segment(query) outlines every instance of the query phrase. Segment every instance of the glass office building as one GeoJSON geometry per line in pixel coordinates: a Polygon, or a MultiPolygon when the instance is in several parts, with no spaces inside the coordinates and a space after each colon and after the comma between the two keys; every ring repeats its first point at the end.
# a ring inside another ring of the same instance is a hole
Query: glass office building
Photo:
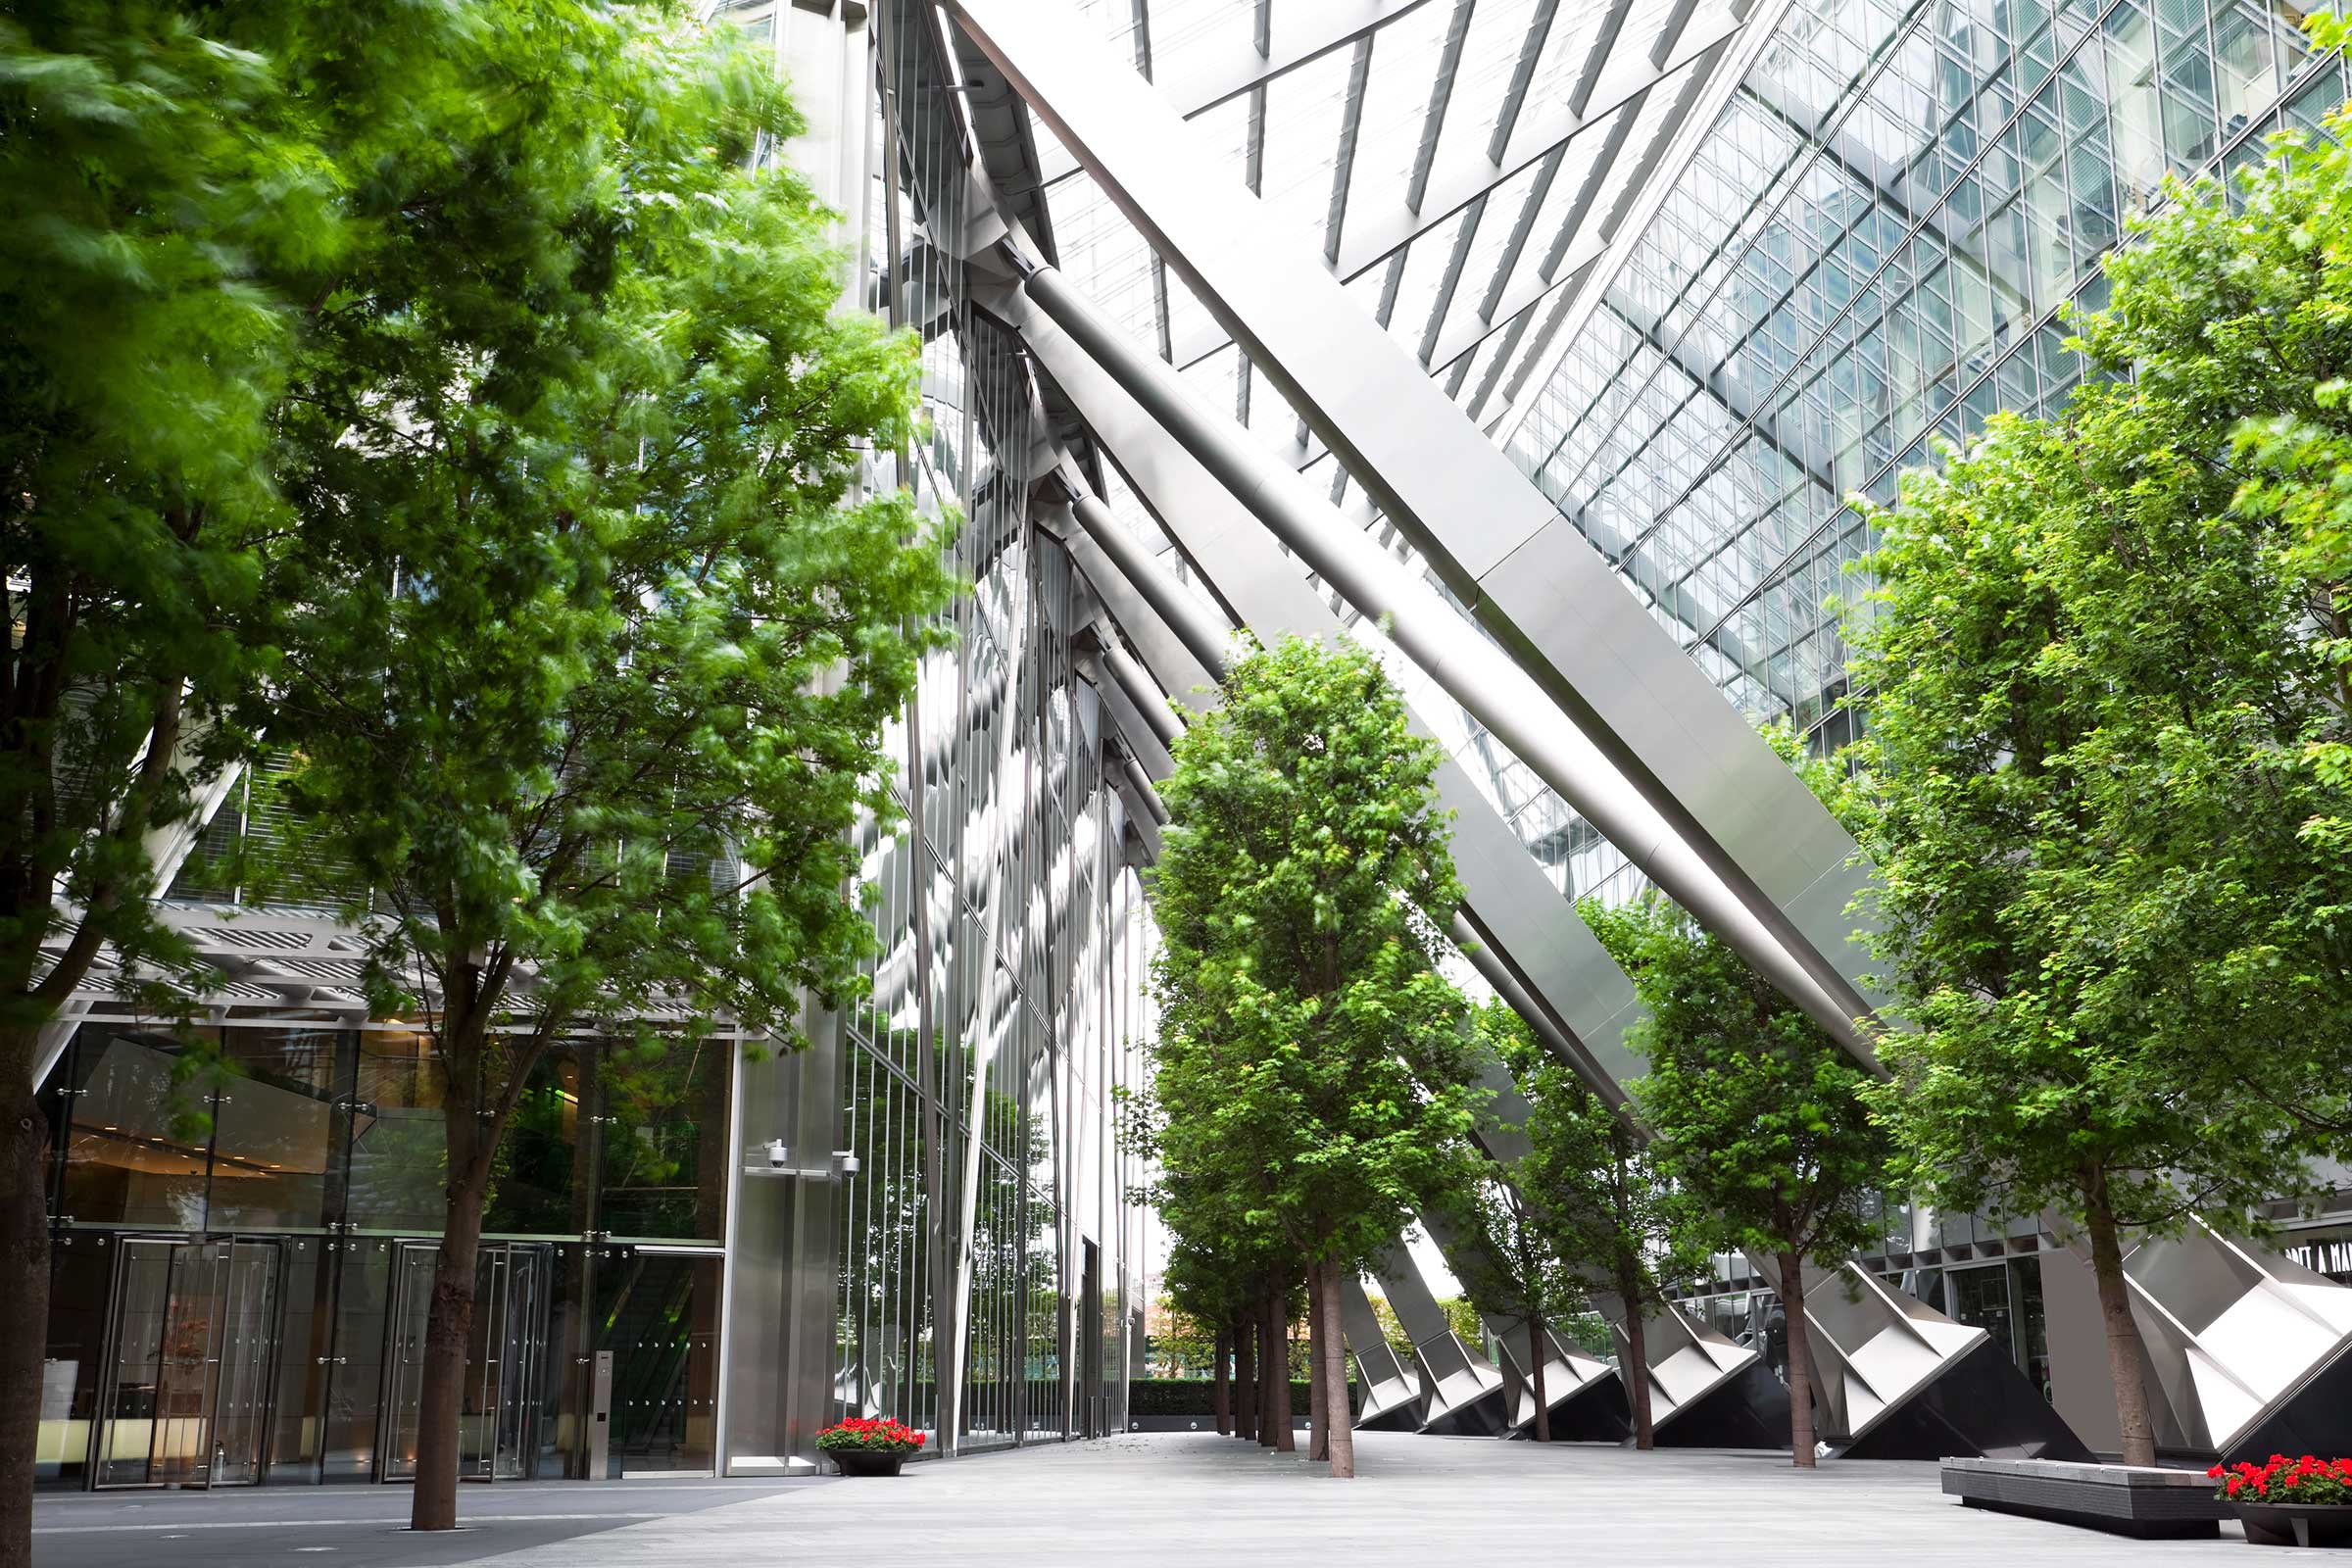
{"type": "MultiPolygon", "coordinates": [[[[648,1067],[573,1039],[531,1085],[494,1188],[466,1416],[466,1474],[482,1479],[585,1474],[587,1429],[610,1416],[609,1472],[781,1473],[808,1464],[816,1428],[844,1414],[896,1414],[966,1449],[1117,1430],[1141,1319],[1144,1248],[1110,1116],[1147,1028],[1155,775],[1205,662],[1193,626],[1376,631],[1378,615],[1299,534],[1258,555],[1201,546],[1210,514],[1264,516],[1262,473],[1303,474],[1318,515],[1439,591],[1447,635],[1572,686],[1572,638],[1491,616],[1507,578],[1406,475],[1435,425],[1470,432],[1511,486],[1482,476],[1468,511],[1518,495],[1606,572],[1607,602],[1562,600],[1564,620],[1631,612],[1708,705],[1839,741],[1845,681],[1833,612],[1869,542],[1843,495],[1889,495],[1895,473],[1997,409],[2046,410],[2078,375],[2055,313],[2099,293],[2098,262],[2170,174],[2228,168],[2345,96],[2343,62],[2309,52],[2291,7],[2234,0],[730,0],[711,8],[775,56],[810,123],[789,158],[841,215],[844,302],[920,335],[926,430],[910,451],[872,454],[866,478],[960,514],[956,564],[975,586],[891,743],[906,821],[861,839],[879,947],[869,999],[808,1019],[811,1051],[784,1058],[727,1037],[648,1067]],[[1442,398],[1396,430],[1279,352],[1285,304],[1245,297],[1249,258],[1321,276],[1385,342],[1378,365],[1350,338],[1345,368],[1401,407],[1397,368],[1442,398]],[[1056,28],[1100,93],[1172,108],[1193,129],[1153,150],[1110,147],[1103,121],[1054,101],[1022,18],[1056,28]],[[1078,291],[1107,334],[1069,358],[1070,318],[1037,314],[1041,268],[1078,291]],[[1219,271],[1191,217],[1215,210],[1242,264],[1219,271]],[[1309,585],[1271,620],[1270,574],[1309,585]],[[1181,395],[1132,413],[1153,374],[1181,395]]],[[[230,842],[273,825],[232,790],[169,889],[170,914],[220,971],[202,1003],[236,1075],[200,1086],[210,1125],[191,1135],[172,1068],[186,1042],[93,988],[49,1079],[57,1270],[42,1432],[45,1482],[94,1487],[401,1479],[413,1463],[416,1354],[438,1205],[439,1100],[416,1021],[368,1017],[353,945],[316,911],[251,907],[216,872],[230,842]]],[[[1578,1000],[1624,984],[1612,969],[1562,973],[1496,903],[1629,894],[1649,875],[1440,659],[1397,659],[1413,700],[1522,864],[1465,867],[1481,938],[1563,1033],[1596,1041],[1578,1000]]],[[[1890,1215],[1887,1253],[1863,1264],[1949,1318],[1985,1328],[2074,1420],[2052,1369],[2102,1367],[2082,1283],[2034,1229],[1890,1215]]],[[[1730,1267],[1695,1315],[1770,1357],[1779,1303],[1730,1267]]],[[[2319,1283],[2343,1266],[2339,1225],[2298,1240],[2319,1283]]]]}
{"type": "MultiPolygon", "coordinates": [[[[815,1431],[843,1415],[895,1415],[970,1450],[1122,1427],[1129,1351],[1140,1343],[1141,1214],[1125,1200],[1134,1172],[1110,1137],[1111,1094],[1134,1075],[1142,985],[1152,943],[1124,784],[1106,764],[1101,697],[1075,663],[1094,606],[1030,507],[1032,410],[1016,395],[1017,366],[952,302],[925,328],[925,439],[915,451],[873,454],[867,483],[911,485],[926,511],[959,513],[955,564],[975,590],[955,609],[956,644],[922,666],[917,698],[888,737],[904,819],[859,832],[877,943],[869,994],[839,1014],[809,1009],[810,1051],[784,1056],[726,1034],[648,1063],[581,1036],[550,1053],[517,1108],[492,1185],[464,1410],[463,1475],[477,1482],[588,1475],[592,1426],[609,1425],[603,1474],[778,1474],[813,1468],[815,1431]]],[[[368,1016],[358,946],[321,911],[253,906],[222,872],[235,841],[277,826],[242,783],[229,790],[170,884],[165,908],[219,974],[197,1001],[228,1071],[181,1083],[190,1034],[133,1014],[95,982],[46,1080],[56,1261],[40,1439],[43,1486],[102,1488],[401,1481],[414,1476],[418,1376],[445,1161],[438,1072],[418,1021],[368,1016]]],[[[894,180],[880,178],[874,59],[861,7],[729,7],[797,84],[809,134],[780,150],[843,215],[845,309],[857,309],[883,264],[894,180]]],[[[901,193],[895,221],[918,232],[931,220],[901,193]]]]}

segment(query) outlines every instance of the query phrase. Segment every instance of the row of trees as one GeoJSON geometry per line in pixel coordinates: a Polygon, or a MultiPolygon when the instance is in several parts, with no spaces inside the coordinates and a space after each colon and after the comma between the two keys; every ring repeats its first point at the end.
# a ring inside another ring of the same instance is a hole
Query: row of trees
{"type": "MultiPolygon", "coordinates": [[[[1314,1394],[1309,1453],[1348,1475],[1352,1462],[1339,1315],[1340,1281],[1374,1264],[1424,1210],[1446,1214],[1452,1262],[1478,1311],[1539,1332],[1612,1299],[1633,1368],[1645,1362],[1642,1319],[1714,1250],[1744,1250],[1770,1260],[1790,1299],[1802,1301],[1803,1258],[1860,1246],[1886,1151],[1853,1091],[1863,1074],[1799,1011],[1662,900],[1587,913],[1651,1006],[1634,1041],[1652,1063],[1630,1104],[1604,1099],[1543,1052],[1501,1004],[1473,1008],[1445,970],[1442,930],[1459,897],[1433,786],[1437,750],[1410,728],[1400,697],[1368,652],[1292,640],[1234,662],[1215,710],[1180,738],[1166,795],[1172,821],[1155,883],[1162,944],[1154,978],[1161,1010],[1150,1094],[1129,1102],[1126,1136],[1161,1172],[1150,1195],[1175,1238],[1167,1285],[1179,1310],[1219,1330],[1212,1352],[1221,1405],[1232,1352],[1240,1433],[1282,1450],[1292,1446],[1287,1380],[1272,1375],[1303,1284],[1314,1394]],[[1529,1108],[1506,1126],[1474,1084],[1496,1058],[1509,1068],[1529,1108]]],[[[1795,1448],[1800,1464],[1814,1453],[1801,1313],[1790,1314],[1795,1448]]],[[[1626,1379],[1643,1447],[1651,1435],[1646,1378],[1626,1379]]]]}
{"type": "Polygon", "coordinates": [[[1127,1103],[1125,1135],[1160,1171],[1150,1197],[1178,1243],[1168,1271],[1171,1295],[1198,1321],[1230,1325],[1242,1385],[1263,1393],[1241,1400],[1240,1431],[1283,1451],[1294,1447],[1288,1380],[1260,1375],[1303,1293],[1310,1344],[1310,1456],[1352,1476],[1353,1447],[1340,1319],[1342,1281],[1365,1268],[1410,1222],[1424,1195],[1441,1189],[1477,1113],[1465,998],[1441,969],[1442,928],[1459,897],[1433,784],[1438,749],[1411,729],[1401,698],[1366,651],[1292,639],[1232,661],[1217,708],[1180,736],[1165,798],[1172,820],[1154,881],[1161,940],[1153,976],[1161,1013],[1149,1093],[1127,1103]]]}
{"type": "MultiPolygon", "coordinates": [[[[1543,1053],[1504,1008],[1470,1009],[1437,962],[1454,893],[1429,793],[1428,755],[1366,656],[1290,645],[1238,665],[1221,712],[1182,744],[1159,897],[1166,921],[1158,1092],[1141,1121],[1164,1173],[1159,1199],[1205,1295],[1231,1288],[1266,1322],[1298,1281],[1363,1263],[1422,1207],[1444,1207],[1460,1241],[1450,1260],[1482,1312],[1535,1328],[1605,1299],[1641,1367],[1641,1319],[1705,1252],[1743,1251],[1774,1279],[1786,1307],[1794,1459],[1813,1457],[1805,1270],[1881,1242],[1883,1192],[1951,1210],[2062,1215],[2080,1228],[2099,1289],[2125,1458],[2152,1463],[2154,1435],[2123,1260],[2133,1240],[2200,1221],[2254,1232],[2313,1187],[2316,1162],[2352,1145],[2352,445],[2351,119],[2336,117],[2328,138],[2284,137],[2235,190],[2181,186],[2107,266],[2109,304],[2075,322],[2091,376],[2051,418],[2004,416],[1874,509],[1873,586],[1845,621],[1863,740],[1834,766],[1807,760],[1790,732],[1767,733],[1858,837],[1879,867],[1860,915],[1887,996],[1875,1077],[1681,910],[1656,895],[1582,913],[1633,979],[1648,1015],[1631,1034],[1647,1073],[1605,1097],[1543,1053]],[[1529,1108],[1505,1128],[1457,1087],[1482,1054],[1505,1061],[1529,1108]]],[[[1647,1386],[1626,1380],[1646,1444],[1647,1386]]]]}
{"type": "MultiPolygon", "coordinates": [[[[0,29],[0,517],[13,642],[0,692],[0,1292],[33,1325],[47,1300],[46,1135],[33,1073],[73,993],[99,974],[169,1017],[202,970],[153,909],[157,858],[225,768],[276,756],[296,830],[240,871],[247,887],[337,906],[366,941],[370,1004],[425,1020],[444,1084],[446,1208],[422,1382],[415,1524],[454,1523],[459,1406],[484,1198],[502,1137],[551,1041],[589,1026],[646,1061],[725,1024],[792,1045],[803,993],[845,993],[870,941],[845,830],[891,806],[879,744],[953,592],[939,546],[903,493],[856,498],[861,452],[906,442],[915,413],[912,353],[840,301],[826,212],[770,151],[803,128],[766,62],[662,0],[456,0],[441,4],[64,0],[12,6],[0,29]]],[[[24,1565],[43,1349],[37,1332],[0,1341],[0,1566],[24,1565]]]]}

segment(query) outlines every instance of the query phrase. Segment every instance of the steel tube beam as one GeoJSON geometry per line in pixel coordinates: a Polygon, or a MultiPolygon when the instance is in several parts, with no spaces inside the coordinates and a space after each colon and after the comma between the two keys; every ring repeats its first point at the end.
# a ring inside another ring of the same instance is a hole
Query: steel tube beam
{"type": "MultiPolygon", "coordinates": [[[[1041,0],[954,0],[956,20],[1276,384],[1485,625],[1527,663],[1531,678],[1577,721],[1583,746],[1606,757],[1653,813],[1670,820],[1678,850],[1702,863],[1772,940],[1756,945],[1711,891],[1695,912],[1865,1056],[1850,1020],[1867,1009],[1847,906],[1860,884],[1852,842],[1665,632],[1623,590],[1578,533],[1359,307],[1312,252],[1267,235],[1252,197],[1199,177],[1210,160],[1200,134],[1162,103],[1121,88],[1117,65],[1062,6],[1041,0]]],[[[1510,744],[1542,773],[1538,747],[1510,744]]],[[[1377,598],[1355,602],[1368,612],[1390,608],[1377,598]]]]}
{"type": "MultiPolygon", "coordinates": [[[[1824,991],[1807,969],[1530,676],[1450,609],[1436,592],[1364,534],[1336,516],[1299,477],[1250,437],[1199,408],[1172,368],[1136,348],[1054,270],[1038,267],[1025,280],[1025,294],[1287,546],[1365,614],[1387,616],[1396,644],[1646,872],[1859,1056],[1869,1055],[1851,1021],[1857,1013],[1824,991]]],[[[1821,809],[1778,759],[1742,727],[1742,738],[1763,754],[1817,813],[1821,809]]],[[[1607,591],[1649,626],[1621,587],[1608,581],[1607,591]]],[[[1705,695],[1736,723],[1740,721],[1709,687],[1705,695]]]]}
{"type": "Polygon", "coordinates": [[[1089,537],[1100,547],[1128,582],[1172,630],[1212,680],[1223,678],[1231,630],[1207,608],[1163,574],[1140,542],[1113,516],[1106,506],[1083,486],[1074,486],[1073,512],[1089,537]]]}

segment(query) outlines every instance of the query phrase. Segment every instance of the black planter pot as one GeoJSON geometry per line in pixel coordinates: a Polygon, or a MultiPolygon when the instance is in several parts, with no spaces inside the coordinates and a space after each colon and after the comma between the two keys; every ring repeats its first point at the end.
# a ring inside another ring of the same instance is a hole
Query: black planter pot
{"type": "Polygon", "coordinates": [[[2228,1506],[2241,1521],[2249,1544],[2269,1545],[2352,1546],[2352,1505],[2293,1503],[2240,1502],[2232,1500],[2228,1506]]]}
{"type": "Polygon", "coordinates": [[[900,1476],[906,1457],[905,1453],[861,1450],[831,1450],[828,1455],[835,1463],[839,1474],[846,1477],[860,1476],[900,1476]]]}

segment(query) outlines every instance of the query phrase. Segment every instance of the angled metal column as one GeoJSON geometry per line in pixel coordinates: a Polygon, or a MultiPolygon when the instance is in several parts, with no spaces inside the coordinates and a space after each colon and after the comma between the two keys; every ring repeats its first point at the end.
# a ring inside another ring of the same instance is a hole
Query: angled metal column
{"type": "MultiPolygon", "coordinates": [[[[1564,916],[1563,935],[1590,945],[1591,961],[1622,985],[1624,978],[1459,770],[1447,763],[1441,800],[1458,812],[1457,830],[1466,822],[1490,831],[1492,856],[1475,862],[1460,861],[1465,885],[1494,896],[1497,880],[1512,885],[1518,900],[1503,899],[1519,913],[1564,916]]],[[[1631,1430],[1613,1368],[1569,1351],[1547,1331],[1546,1396],[1566,1437],[1610,1438],[1631,1430]]],[[[1184,639],[1215,651],[1220,639],[1214,618],[1138,549],[1124,571],[1103,556],[1089,568],[1089,582],[1105,602],[1141,603],[1152,613],[1195,616],[1194,634],[1184,639]]],[[[1466,917],[1456,916],[1455,939],[1498,992],[1566,1056],[1579,1049],[1466,917]]],[[[1533,1425],[1531,1360],[1525,1325],[1489,1325],[1505,1348],[1505,1420],[1515,1430],[1533,1425]]],[[[1244,604],[1276,582],[1299,582],[1290,565],[1274,556],[1263,535],[1250,529],[1242,538],[1268,559],[1242,559],[1233,579],[1244,604]]],[[[1418,1408],[1447,1410],[1454,1399],[1443,1386],[1446,1373],[1477,1360],[1466,1348],[1434,1348],[1419,1363],[1418,1408]]],[[[1090,529],[1125,531],[1092,496],[1080,490],[1075,512],[1090,529]]],[[[1122,621],[1120,628],[1144,647],[1167,648],[1159,627],[1122,621]]],[[[1588,1062],[1582,1069],[1614,1098],[1616,1082],[1588,1062]]],[[[1309,593],[1300,597],[1337,634],[1336,618],[1309,593]]],[[[1493,1084],[1515,1100],[1517,1090],[1494,1063],[1493,1084]]],[[[1725,1376],[1736,1374],[1754,1355],[1728,1361],[1725,1376]]],[[[1214,694],[1200,694],[1193,705],[1204,709],[1214,694]]],[[[1672,1331],[1661,1331],[1660,1345],[1675,1343],[1672,1331]]],[[[1220,651],[1211,674],[1221,675],[1224,662],[1220,651]]],[[[1073,473],[1068,480],[1075,490],[1083,483],[1073,473]]]]}
{"type": "MultiPolygon", "coordinates": [[[[1544,1403],[1550,1411],[1550,1434],[1557,1441],[1617,1441],[1632,1434],[1631,1415],[1624,1389],[1613,1366],[1566,1347],[1548,1325],[1536,1337],[1527,1325],[1481,1313],[1481,1322],[1500,1348],[1507,1431],[1523,1434],[1532,1430],[1537,1416],[1533,1376],[1536,1354],[1544,1355],[1544,1403]]],[[[1451,1262],[1467,1244],[1443,1214],[1424,1212],[1420,1223],[1451,1262]]]]}
{"type": "MultiPolygon", "coordinates": [[[[1273,235],[1250,193],[1201,175],[1215,165],[1202,135],[1150,92],[1056,0],[955,0],[953,12],[993,62],[1276,384],[1446,580],[1599,753],[1772,939],[1760,944],[1676,865],[1652,875],[1829,1027],[1868,1010],[1845,908],[1863,881],[1851,841],[1544,498],[1302,245],[1273,235]]],[[[1528,726],[1464,703],[1626,851],[1649,850],[1633,824],[1528,726]]],[[[1399,609],[1369,580],[1324,571],[1367,612],[1399,609]]],[[[1414,653],[1437,673],[1447,655],[1426,646],[1414,653]]]]}
{"type": "MultiPolygon", "coordinates": [[[[198,791],[188,815],[147,834],[142,845],[154,868],[154,898],[167,894],[191,852],[245,773],[243,762],[228,762],[198,791]]],[[[35,1091],[45,1083],[91,1005],[87,1000],[69,1000],[38,1033],[30,1078],[35,1091]]],[[[172,761],[174,766],[193,769],[197,735],[182,737],[172,761]]]]}
{"type": "Polygon", "coordinates": [[[1459,1338],[1402,1244],[1393,1247],[1375,1272],[1387,1300],[1411,1342],[1420,1382],[1419,1431],[1439,1435],[1493,1436],[1508,1430],[1508,1408],[1501,1373],[1459,1338]]]}
{"type": "MultiPolygon", "coordinates": [[[[1406,655],[1598,826],[1635,861],[1857,1054],[1869,1058],[1851,1023],[1857,1012],[1831,996],[1693,849],[1506,654],[1454,612],[1430,586],[1332,510],[1310,485],[1248,434],[1199,406],[1173,370],[1130,343],[1056,272],[1043,268],[1025,278],[1024,293],[1217,482],[1359,610],[1388,613],[1391,636],[1406,655]]],[[[1746,737],[1800,794],[1804,788],[1760,740],[1746,737]]]]}
{"type": "Polygon", "coordinates": [[[1415,1430],[1420,1422],[1421,1393],[1415,1376],[1404,1368],[1381,1330],[1376,1313],[1360,1281],[1351,1275],[1342,1282],[1342,1326],[1345,1341],[1356,1363],[1362,1401],[1353,1424],[1357,1430],[1415,1430]]]}

